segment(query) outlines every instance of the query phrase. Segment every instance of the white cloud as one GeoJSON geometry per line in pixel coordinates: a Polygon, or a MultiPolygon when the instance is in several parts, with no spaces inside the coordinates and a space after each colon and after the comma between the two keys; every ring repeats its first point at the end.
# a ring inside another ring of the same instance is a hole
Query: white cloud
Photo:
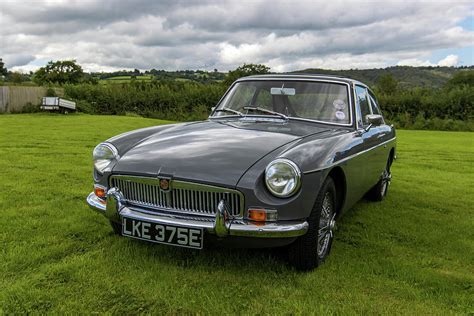
{"type": "Polygon", "coordinates": [[[399,66],[410,66],[414,67],[425,66],[436,66],[428,60],[422,60],[415,58],[411,58],[407,59],[403,59],[401,60],[396,64],[399,66]]]}
{"type": "Polygon", "coordinates": [[[446,56],[446,57],[438,62],[439,67],[440,66],[444,66],[448,67],[457,66],[459,62],[459,57],[456,55],[451,54],[451,55],[446,56]]]}
{"type": "Polygon", "coordinates": [[[396,65],[403,66],[411,66],[415,67],[420,66],[441,66],[450,67],[457,66],[459,63],[459,56],[452,54],[451,54],[438,61],[438,63],[433,63],[428,60],[423,60],[415,58],[404,59],[399,61],[396,65]]]}
{"type": "MultiPolygon", "coordinates": [[[[76,59],[86,70],[145,69],[210,69],[229,70],[248,62],[269,64],[275,72],[308,68],[360,68],[383,67],[396,64],[411,65],[433,65],[428,58],[434,50],[473,47],[474,32],[458,26],[459,22],[472,15],[473,6],[467,2],[410,2],[388,1],[383,6],[372,2],[349,2],[336,0],[331,2],[262,0],[249,2],[168,0],[158,1],[139,0],[133,1],[106,0],[70,1],[53,1],[27,0],[22,2],[6,0],[0,3],[0,56],[10,69],[33,69],[41,60],[76,59]]],[[[445,65],[457,65],[460,59],[453,54],[434,64],[445,65]]]]}

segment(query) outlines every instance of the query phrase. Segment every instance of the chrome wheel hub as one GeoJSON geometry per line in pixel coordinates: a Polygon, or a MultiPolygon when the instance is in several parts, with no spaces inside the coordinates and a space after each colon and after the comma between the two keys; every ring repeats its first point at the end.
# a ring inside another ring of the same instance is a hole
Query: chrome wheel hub
{"type": "Polygon", "coordinates": [[[335,226],[335,220],[333,219],[331,219],[329,226],[330,231],[332,232],[334,230],[335,226]]]}

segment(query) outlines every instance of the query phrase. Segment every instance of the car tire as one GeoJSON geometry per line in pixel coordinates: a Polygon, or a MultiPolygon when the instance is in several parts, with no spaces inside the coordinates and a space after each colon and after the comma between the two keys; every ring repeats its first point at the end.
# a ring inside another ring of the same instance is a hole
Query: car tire
{"type": "Polygon", "coordinates": [[[391,181],[391,174],[390,170],[391,164],[391,158],[389,158],[387,162],[386,167],[382,173],[381,177],[377,184],[368,192],[367,197],[369,200],[374,201],[381,201],[385,198],[388,193],[388,189],[391,181]]]}
{"type": "Polygon", "coordinates": [[[114,233],[114,234],[119,235],[123,234],[122,233],[122,224],[117,222],[111,221],[109,221],[114,233]]]}
{"type": "Polygon", "coordinates": [[[288,257],[290,264],[299,270],[306,271],[314,269],[324,262],[330,251],[333,239],[333,231],[335,227],[336,205],[336,200],[337,196],[334,182],[330,176],[324,182],[308,219],[309,227],[307,233],[299,238],[292,244],[288,247],[288,257]]]}

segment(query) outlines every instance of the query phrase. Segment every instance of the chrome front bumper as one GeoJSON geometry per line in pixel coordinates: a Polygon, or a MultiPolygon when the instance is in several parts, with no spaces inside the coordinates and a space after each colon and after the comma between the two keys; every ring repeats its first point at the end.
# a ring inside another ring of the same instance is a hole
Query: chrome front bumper
{"type": "Polygon", "coordinates": [[[204,220],[196,217],[188,218],[181,216],[176,216],[168,213],[146,212],[137,208],[123,204],[123,195],[115,188],[111,188],[107,193],[106,203],[95,195],[92,191],[87,198],[87,203],[92,209],[102,214],[110,220],[120,222],[121,216],[155,223],[182,226],[196,228],[202,228],[209,233],[217,235],[219,237],[234,236],[268,238],[289,238],[304,235],[308,229],[308,223],[305,221],[282,221],[257,225],[253,222],[241,219],[233,219],[226,210],[226,206],[224,202],[219,203],[217,214],[213,220],[204,220]]]}

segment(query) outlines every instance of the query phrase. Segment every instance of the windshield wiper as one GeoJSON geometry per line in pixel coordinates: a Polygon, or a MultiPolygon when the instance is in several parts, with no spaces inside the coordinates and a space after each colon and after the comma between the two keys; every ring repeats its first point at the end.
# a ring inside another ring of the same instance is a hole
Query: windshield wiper
{"type": "Polygon", "coordinates": [[[213,111],[218,112],[226,112],[236,114],[240,116],[243,116],[243,113],[239,112],[239,111],[228,108],[223,107],[223,108],[216,109],[213,111]]]}
{"type": "Polygon", "coordinates": [[[285,115],[281,113],[270,110],[260,107],[258,107],[246,106],[242,108],[245,110],[249,110],[258,111],[274,115],[276,115],[286,120],[290,119],[285,115]]]}

